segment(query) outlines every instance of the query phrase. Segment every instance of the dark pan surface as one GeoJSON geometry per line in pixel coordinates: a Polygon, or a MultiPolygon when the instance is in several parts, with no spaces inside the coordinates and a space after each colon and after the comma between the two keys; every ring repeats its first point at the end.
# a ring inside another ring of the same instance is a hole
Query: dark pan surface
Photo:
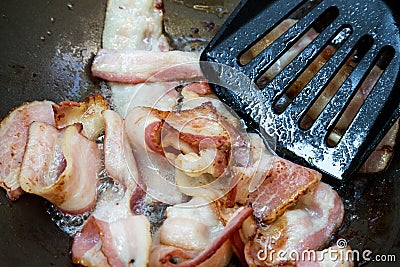
{"type": "MultiPolygon", "coordinates": [[[[78,101],[93,93],[107,93],[106,84],[90,76],[90,65],[94,55],[101,43],[101,36],[105,12],[106,0],[65,1],[25,0],[1,0],[0,5],[0,34],[1,38],[0,61],[0,118],[4,117],[10,109],[27,101],[48,99],[57,102],[68,99],[78,101]]],[[[371,262],[366,266],[397,266],[400,262],[400,152],[397,147],[393,162],[387,171],[378,175],[359,175],[343,186],[335,185],[344,201],[346,209],[346,215],[344,224],[337,236],[348,240],[352,247],[361,251],[367,249],[371,250],[374,254],[396,254],[397,264],[371,262]]],[[[69,253],[70,243],[69,237],[57,228],[46,212],[46,202],[41,198],[31,195],[25,195],[16,202],[9,201],[5,196],[5,191],[0,189],[0,266],[72,266],[69,253]]],[[[211,3],[204,0],[187,0],[181,1],[165,0],[166,17],[165,26],[178,48],[189,48],[198,49],[213,36],[226,15],[220,18],[214,13],[193,10],[192,5],[198,3],[211,3]]],[[[220,5],[231,11],[238,0],[226,1],[218,0],[213,2],[220,5]]]]}

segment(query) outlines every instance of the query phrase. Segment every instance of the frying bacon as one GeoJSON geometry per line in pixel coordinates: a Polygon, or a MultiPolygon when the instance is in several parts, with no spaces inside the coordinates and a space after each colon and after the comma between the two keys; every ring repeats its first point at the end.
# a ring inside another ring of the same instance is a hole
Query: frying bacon
{"type": "Polygon", "coordinates": [[[272,166],[267,168],[272,172],[268,173],[261,185],[254,191],[250,193],[247,202],[251,204],[254,210],[254,216],[259,220],[265,223],[269,223],[275,220],[278,216],[282,214],[285,209],[290,206],[301,196],[305,194],[319,182],[322,175],[316,171],[304,167],[278,157],[275,157],[272,162],[272,166]],[[275,192],[280,192],[278,197],[275,192]]]}
{"type": "Polygon", "coordinates": [[[54,118],[57,128],[63,128],[69,125],[76,123],[80,123],[83,125],[82,134],[83,135],[92,140],[96,140],[100,135],[104,129],[104,126],[102,117],[101,112],[110,108],[107,101],[103,96],[98,94],[87,97],[84,102],[62,101],[59,105],[53,104],[54,118]]]}
{"type": "Polygon", "coordinates": [[[325,244],[330,238],[332,234],[341,224],[343,219],[344,211],[343,203],[337,193],[328,185],[320,182],[314,190],[300,197],[297,203],[289,209],[273,223],[264,227],[258,226],[250,241],[245,245],[245,253],[247,261],[250,266],[273,266],[283,264],[293,264],[290,260],[290,251],[296,251],[299,253],[307,249],[316,250],[325,244]],[[283,251],[287,252],[285,257],[281,257],[276,254],[270,253],[271,250],[278,251],[283,251]]]}
{"type": "MultiPolygon", "coordinates": [[[[142,151],[139,155],[148,154],[150,161],[142,166],[154,166],[143,170],[143,176],[152,195],[160,194],[170,187],[163,179],[170,179],[171,186],[170,191],[176,190],[175,182],[180,191],[190,196],[206,196],[208,191],[213,190],[213,196],[209,199],[214,199],[223,196],[229,189],[231,177],[228,172],[228,164],[238,164],[241,159],[237,160],[237,154],[244,154],[238,151],[242,149],[248,150],[246,139],[241,134],[234,126],[240,123],[236,121],[231,124],[232,119],[221,116],[214,105],[215,98],[213,102],[206,98],[202,101],[189,101],[193,106],[183,101],[181,108],[171,111],[165,111],[143,107],[133,109],[128,115],[126,124],[128,135],[131,139],[132,145],[136,151],[142,151]],[[224,181],[213,183],[207,189],[207,184],[217,178],[224,181]],[[165,171],[154,174],[154,169],[158,170],[162,169],[165,171]],[[202,187],[207,190],[202,192],[198,186],[202,187]],[[164,190],[157,189],[163,184],[164,190]],[[138,125],[143,128],[139,130],[138,125]]],[[[146,159],[138,159],[143,162],[146,159]]]]}
{"type": "Polygon", "coordinates": [[[127,49],[138,50],[161,51],[167,51],[169,47],[166,37],[163,34],[162,22],[163,18],[163,12],[162,5],[160,0],[145,0],[133,1],[109,0],[107,3],[107,8],[104,27],[103,36],[102,35],[103,48],[110,49],[127,49]]]}
{"type": "Polygon", "coordinates": [[[81,232],[77,233],[74,238],[74,242],[71,250],[72,254],[72,259],[74,263],[79,264],[85,266],[93,266],[106,267],[110,266],[106,258],[101,250],[102,242],[98,227],[95,222],[95,218],[91,216],[87,221],[84,226],[81,232]]]}
{"type": "Polygon", "coordinates": [[[102,113],[104,120],[105,127],[104,148],[104,163],[108,174],[115,180],[122,184],[126,188],[130,187],[139,183],[140,177],[137,171],[136,161],[135,160],[125,130],[123,123],[123,119],[114,111],[110,110],[104,110],[102,113]]]}
{"type": "Polygon", "coordinates": [[[106,257],[110,265],[115,267],[122,266],[146,266],[148,261],[148,255],[151,242],[150,231],[150,223],[144,215],[137,215],[135,216],[131,215],[124,218],[122,218],[112,222],[96,219],[96,223],[99,229],[100,236],[102,241],[102,246],[101,250],[106,257]]]}
{"type": "Polygon", "coordinates": [[[173,158],[177,167],[191,177],[197,177],[204,173],[208,173],[216,178],[221,176],[225,172],[231,152],[232,146],[236,148],[244,147],[246,143],[245,139],[238,132],[227,120],[221,116],[211,101],[202,103],[192,108],[186,106],[182,109],[165,112],[149,108],[148,112],[153,114],[161,120],[153,123],[146,128],[146,132],[150,136],[146,139],[146,144],[152,149],[159,152],[164,155],[163,149],[167,151],[169,146],[181,152],[178,156],[173,158]]]}
{"type": "Polygon", "coordinates": [[[124,130],[122,118],[116,112],[109,110],[104,110],[103,114],[105,122],[105,138],[104,142],[105,162],[105,166],[108,173],[117,181],[122,185],[122,189],[115,188],[107,191],[102,194],[94,210],[82,231],[75,236],[72,248],[73,262],[87,266],[97,266],[95,263],[101,260],[111,266],[146,266],[148,261],[148,257],[151,241],[149,222],[145,216],[136,214],[136,210],[144,196],[144,192],[137,182],[141,181],[137,166],[124,130]],[[122,194],[118,194],[121,189],[122,194]]]}
{"type": "Polygon", "coordinates": [[[240,208],[232,217],[225,227],[222,227],[216,215],[210,205],[201,204],[206,200],[199,198],[193,198],[190,202],[174,206],[167,209],[167,218],[160,230],[160,241],[152,249],[150,257],[150,266],[225,266],[229,261],[232,254],[230,246],[230,238],[241,226],[244,220],[252,214],[252,208],[240,208]]]}
{"type": "Polygon", "coordinates": [[[16,200],[24,193],[20,186],[18,177],[20,173],[22,161],[27,141],[29,125],[34,121],[39,121],[54,125],[54,120],[52,108],[51,109],[53,102],[47,101],[35,101],[30,103],[26,103],[10,112],[0,123],[0,186],[6,189],[8,195],[11,200],[16,200]]]}
{"type": "Polygon", "coordinates": [[[305,194],[319,183],[322,175],[316,171],[301,166],[276,156],[272,156],[266,149],[261,138],[256,134],[250,134],[250,138],[252,146],[252,164],[248,167],[241,167],[235,168],[235,173],[240,179],[236,186],[236,190],[232,191],[228,197],[231,201],[243,204],[246,203],[252,206],[254,210],[254,215],[260,222],[267,223],[271,223],[289,207],[295,203],[299,197],[305,194]]]}
{"type": "Polygon", "coordinates": [[[148,255],[151,242],[150,231],[150,226],[148,221],[144,215],[130,215],[125,217],[116,219],[115,221],[106,221],[97,218],[93,214],[87,221],[82,231],[75,236],[72,247],[72,254],[73,262],[85,266],[146,266],[148,261],[148,255]]]}
{"type": "Polygon", "coordinates": [[[197,82],[191,83],[183,88],[182,90],[187,91],[189,91],[197,94],[198,95],[209,95],[213,93],[213,92],[210,86],[207,82],[201,81],[199,82],[197,82]]]}
{"type": "Polygon", "coordinates": [[[92,209],[96,203],[97,189],[97,174],[99,170],[101,161],[101,155],[96,143],[89,140],[80,134],[81,126],[72,125],[67,127],[66,129],[58,130],[53,126],[42,122],[33,122],[29,128],[29,135],[25,153],[23,158],[19,180],[22,188],[24,191],[42,196],[48,200],[60,209],[71,214],[78,214],[92,209]]]}
{"type": "Polygon", "coordinates": [[[399,119],[395,123],[378,145],[368,158],[359,171],[363,173],[373,173],[383,171],[386,169],[391,160],[393,156],[394,151],[394,147],[396,143],[396,139],[398,134],[399,128],[399,119]]]}
{"type": "MultiPolygon", "coordinates": [[[[103,33],[102,38],[102,48],[107,49],[141,50],[154,51],[168,51],[169,47],[167,39],[163,34],[163,14],[162,1],[158,0],[148,0],[130,1],[110,0],[107,4],[107,8],[103,33]]],[[[117,111],[125,118],[129,110],[125,106],[130,101],[137,90],[135,86],[117,83],[109,83],[112,91],[112,99],[117,111]]],[[[154,102],[150,103],[152,107],[154,102]]],[[[141,94],[146,95],[147,93],[141,94]]]]}
{"type": "Polygon", "coordinates": [[[147,188],[147,193],[159,201],[171,204],[175,204],[183,202],[185,198],[181,192],[176,188],[174,180],[175,172],[174,166],[163,156],[159,153],[148,148],[145,140],[150,139],[149,132],[145,129],[153,124],[152,123],[161,121],[160,119],[150,112],[148,108],[137,107],[131,110],[125,119],[125,128],[132,148],[139,167],[140,174],[147,188]]]}
{"type": "Polygon", "coordinates": [[[207,247],[212,239],[214,239],[223,228],[211,205],[207,204],[207,200],[199,197],[194,197],[188,202],[175,205],[167,208],[166,213],[167,217],[160,229],[160,243],[169,246],[174,246],[189,250],[201,251],[207,247]]]}
{"type": "Polygon", "coordinates": [[[199,54],[194,52],[171,51],[163,52],[139,50],[128,51],[124,50],[101,49],[95,58],[92,67],[92,75],[110,81],[115,82],[130,83],[134,84],[148,82],[164,82],[182,80],[189,81],[203,76],[199,63],[199,54]]]}

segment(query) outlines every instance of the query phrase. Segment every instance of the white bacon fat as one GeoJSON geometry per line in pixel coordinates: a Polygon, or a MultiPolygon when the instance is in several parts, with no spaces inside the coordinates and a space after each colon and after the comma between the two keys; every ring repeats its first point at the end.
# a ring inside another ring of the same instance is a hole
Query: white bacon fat
{"type": "Polygon", "coordinates": [[[167,218],[160,230],[160,235],[159,240],[154,243],[150,255],[150,266],[175,266],[179,267],[188,266],[226,266],[229,262],[232,252],[230,241],[230,237],[240,228],[244,220],[252,214],[252,208],[241,208],[234,214],[225,226],[223,226],[216,215],[216,211],[210,203],[205,206],[206,200],[201,198],[194,198],[187,203],[176,205],[167,210],[167,218]]]}
{"type": "Polygon", "coordinates": [[[137,1],[125,0],[108,0],[104,29],[102,38],[103,44],[103,48],[112,49],[127,49],[140,50],[163,51],[168,50],[168,44],[166,39],[162,32],[163,8],[163,4],[161,0],[141,0],[137,1]]]}
{"type": "Polygon", "coordinates": [[[128,215],[123,218],[119,218],[115,221],[106,221],[99,219],[92,215],[85,225],[82,231],[75,236],[72,248],[72,252],[73,262],[79,264],[86,266],[125,266],[136,267],[147,266],[148,260],[148,255],[151,242],[150,231],[150,226],[148,221],[144,215],[128,215]]]}
{"type": "Polygon", "coordinates": [[[105,167],[108,173],[113,179],[118,181],[126,187],[128,187],[138,182],[139,176],[137,172],[137,167],[124,127],[122,118],[114,111],[110,110],[106,110],[102,113],[104,120],[105,127],[104,150],[104,161],[105,167]]]}

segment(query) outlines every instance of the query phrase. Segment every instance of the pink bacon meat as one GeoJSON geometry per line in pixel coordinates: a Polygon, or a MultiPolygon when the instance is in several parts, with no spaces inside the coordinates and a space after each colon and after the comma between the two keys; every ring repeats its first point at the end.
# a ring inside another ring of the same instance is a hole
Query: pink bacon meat
{"type": "Polygon", "coordinates": [[[20,186],[18,177],[20,173],[22,160],[24,154],[28,136],[28,129],[31,123],[35,121],[39,121],[54,125],[54,119],[52,107],[53,102],[47,101],[35,101],[30,103],[26,103],[10,112],[0,123],[0,186],[6,189],[8,195],[11,200],[16,200],[24,193],[20,186]]]}
{"type": "Polygon", "coordinates": [[[203,77],[199,63],[199,54],[193,52],[171,51],[164,52],[154,51],[137,50],[131,51],[121,50],[101,49],[96,56],[92,66],[92,75],[109,81],[135,84],[147,82],[162,82],[182,80],[192,80],[198,78],[203,77]]]}

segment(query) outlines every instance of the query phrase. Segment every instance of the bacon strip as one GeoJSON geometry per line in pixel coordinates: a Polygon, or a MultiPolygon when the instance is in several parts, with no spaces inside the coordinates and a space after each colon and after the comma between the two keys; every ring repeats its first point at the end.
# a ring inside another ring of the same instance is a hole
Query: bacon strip
{"type": "Polygon", "coordinates": [[[175,150],[184,153],[177,156],[175,163],[179,169],[183,170],[187,175],[196,177],[204,173],[210,173],[216,178],[220,177],[224,172],[228,164],[231,150],[231,142],[240,143],[241,139],[237,131],[231,131],[232,126],[220,116],[216,109],[211,102],[206,102],[190,109],[176,110],[169,112],[165,112],[153,109],[148,110],[163,121],[151,123],[146,129],[146,135],[145,140],[150,149],[164,155],[164,151],[168,146],[172,146],[175,150]],[[188,149],[182,149],[183,144],[191,147],[188,149]]]}
{"type": "Polygon", "coordinates": [[[88,222],[92,222],[96,229],[90,228],[85,226],[80,234],[75,237],[72,250],[74,262],[90,266],[92,262],[102,255],[110,266],[146,266],[148,261],[148,256],[151,243],[150,226],[149,222],[144,215],[137,215],[137,209],[141,202],[144,196],[144,190],[138,184],[141,180],[123,125],[123,120],[116,112],[106,109],[103,113],[105,124],[104,150],[105,154],[105,166],[108,173],[123,186],[118,185],[103,192],[88,222]]]}
{"type": "Polygon", "coordinates": [[[110,266],[107,261],[107,259],[101,250],[102,243],[100,233],[95,221],[95,218],[91,216],[85,224],[81,232],[77,233],[74,238],[71,250],[72,254],[72,261],[77,264],[85,266],[110,266]]]}
{"type": "Polygon", "coordinates": [[[20,176],[21,187],[27,192],[39,195],[45,198],[62,210],[72,214],[78,214],[92,209],[96,203],[97,189],[97,175],[101,161],[101,155],[96,143],[89,140],[80,134],[81,127],[72,125],[63,130],[58,130],[54,127],[45,123],[39,122],[35,122],[30,125],[28,141],[22,164],[20,176]]]}
{"type": "Polygon", "coordinates": [[[158,152],[151,150],[147,145],[145,140],[149,141],[149,133],[152,131],[146,131],[147,127],[151,126],[155,122],[161,122],[161,120],[153,114],[149,108],[138,107],[131,110],[125,119],[125,128],[135,157],[140,168],[140,174],[147,188],[147,193],[154,198],[165,203],[174,204],[183,202],[185,198],[181,192],[176,188],[174,180],[175,172],[174,166],[164,157],[158,152]]]}
{"type": "Polygon", "coordinates": [[[115,111],[109,110],[104,110],[102,113],[104,120],[105,128],[104,147],[104,161],[107,172],[112,178],[118,181],[127,188],[132,184],[140,183],[139,182],[140,177],[137,171],[136,161],[133,155],[123,123],[123,119],[115,111]]]}
{"type": "Polygon", "coordinates": [[[275,156],[270,169],[270,172],[261,185],[255,191],[251,192],[247,201],[251,204],[254,210],[254,216],[259,220],[265,223],[271,223],[289,207],[294,204],[299,197],[307,193],[312,188],[318,184],[322,176],[321,174],[314,170],[309,169],[275,156]]]}
{"type": "Polygon", "coordinates": [[[18,177],[20,173],[22,161],[28,137],[28,129],[31,123],[35,121],[39,121],[54,125],[54,121],[52,107],[53,102],[47,101],[33,101],[35,102],[26,103],[10,112],[0,123],[0,186],[7,190],[8,197],[12,200],[16,200],[24,193],[20,186],[18,177]]]}
{"type": "Polygon", "coordinates": [[[137,84],[147,82],[163,82],[185,80],[192,80],[198,78],[204,78],[199,65],[199,54],[193,52],[171,51],[163,52],[139,50],[129,51],[123,50],[101,49],[96,56],[92,66],[92,75],[108,81],[117,82],[137,84]]]}
{"type": "Polygon", "coordinates": [[[307,249],[315,250],[324,245],[329,239],[333,233],[341,224],[343,219],[344,211],[343,203],[337,193],[328,185],[321,182],[314,190],[299,198],[298,202],[290,209],[286,210],[286,212],[273,223],[264,227],[259,227],[249,243],[246,244],[245,249],[246,260],[250,266],[271,266],[282,264],[290,264],[289,253],[293,251],[301,252],[307,249]],[[287,251],[285,257],[280,257],[276,254],[268,253],[272,250],[277,251],[287,251]]]}
{"type": "Polygon", "coordinates": [[[148,255],[151,242],[150,231],[150,223],[144,215],[131,216],[131,215],[113,222],[107,222],[97,219],[96,223],[99,228],[100,237],[102,241],[102,245],[101,250],[106,257],[110,265],[115,267],[122,266],[146,266],[148,262],[148,255]]]}
{"type": "Polygon", "coordinates": [[[130,214],[123,218],[119,218],[115,221],[104,221],[92,215],[86,223],[82,231],[75,236],[72,247],[72,258],[74,263],[86,266],[146,266],[148,261],[148,255],[151,242],[150,231],[150,226],[148,221],[144,215],[134,215],[130,214]]]}
{"type": "Polygon", "coordinates": [[[266,224],[273,222],[279,216],[289,207],[295,203],[300,196],[305,194],[319,183],[322,175],[316,171],[301,166],[276,156],[271,155],[267,150],[261,138],[256,134],[250,134],[252,158],[249,166],[234,168],[235,175],[239,180],[235,190],[231,191],[228,196],[229,203],[232,207],[233,198],[236,203],[252,205],[254,211],[254,215],[257,220],[266,224]]]}
{"type": "Polygon", "coordinates": [[[213,92],[208,82],[202,81],[198,82],[191,83],[183,88],[182,90],[185,91],[187,91],[195,93],[198,95],[208,95],[213,93],[213,92]]]}
{"type": "MultiPolygon", "coordinates": [[[[167,39],[163,34],[163,7],[161,0],[149,0],[129,1],[109,0],[107,3],[107,8],[102,39],[103,49],[110,49],[144,50],[153,51],[168,51],[169,47],[167,39]]],[[[154,95],[152,90],[145,90],[141,92],[138,100],[133,100],[129,103],[138,90],[137,86],[115,83],[109,83],[112,91],[112,99],[117,111],[125,118],[130,108],[126,106],[132,103],[138,103],[149,102],[144,100],[148,99],[153,100],[153,98],[147,95],[154,95]]],[[[157,100],[161,93],[154,99],[157,100]]],[[[151,106],[157,101],[152,101],[151,106]]],[[[143,88],[139,84],[138,87],[143,88]]]]}
{"type": "Polygon", "coordinates": [[[170,263],[170,259],[177,255],[163,255],[163,258],[159,259],[163,266],[188,267],[197,266],[204,262],[208,259],[213,256],[213,255],[237,230],[241,228],[241,226],[245,219],[252,215],[253,210],[249,206],[239,210],[236,214],[228,223],[220,234],[207,249],[204,250],[195,257],[185,261],[186,255],[183,261],[177,264],[170,263]]]}

